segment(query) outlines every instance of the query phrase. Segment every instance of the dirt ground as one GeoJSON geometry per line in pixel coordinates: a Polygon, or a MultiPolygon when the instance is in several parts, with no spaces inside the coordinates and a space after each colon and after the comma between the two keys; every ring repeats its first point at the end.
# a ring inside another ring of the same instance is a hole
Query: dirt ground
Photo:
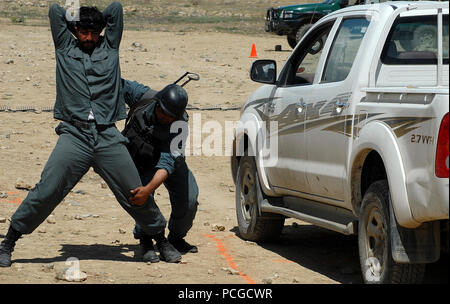
{"type": "MultiPolygon", "coordinates": [[[[164,262],[149,264],[137,261],[138,241],[134,239],[132,233],[134,222],[116,202],[110,190],[103,187],[101,178],[91,170],[55,210],[51,221],[45,221],[35,232],[20,239],[13,254],[13,267],[0,270],[0,283],[68,283],[55,278],[62,269],[73,266],[66,260],[74,256],[79,262],[80,270],[87,274],[87,279],[81,283],[156,283],[160,284],[185,283],[239,284],[252,283],[305,283],[310,284],[361,283],[356,237],[342,235],[291,219],[287,220],[280,241],[268,244],[247,242],[238,236],[235,210],[235,193],[228,156],[191,155],[187,161],[197,180],[200,191],[198,212],[193,227],[187,237],[188,241],[198,246],[200,252],[183,256],[182,264],[169,264],[164,262]],[[224,231],[213,231],[216,224],[225,227],[224,231]]],[[[0,33],[0,108],[35,107],[35,112],[0,112],[0,217],[6,220],[0,223],[0,240],[6,234],[11,216],[27,194],[26,190],[16,189],[17,179],[31,186],[38,182],[42,170],[57,140],[54,130],[58,123],[46,109],[52,108],[55,96],[55,61],[49,28],[14,25],[1,25],[0,33]]],[[[276,59],[280,68],[290,53],[285,37],[216,33],[131,31],[126,29],[121,46],[122,77],[142,82],[157,90],[172,82],[186,71],[199,73],[202,79],[187,86],[191,105],[201,108],[212,107],[232,108],[240,106],[251,92],[260,85],[249,81],[248,70],[253,59],[249,58],[251,47],[254,42],[259,57],[276,59]],[[281,44],[284,51],[273,52],[275,44],[281,44]]],[[[209,121],[218,121],[223,127],[226,121],[237,121],[240,111],[189,111],[190,116],[200,115],[203,124],[209,121]]],[[[448,283],[448,255],[427,270],[427,282],[448,283]]],[[[157,202],[164,214],[169,216],[170,208],[167,192],[162,188],[157,191],[157,202]]],[[[224,147],[225,128],[219,136],[224,147]]],[[[210,134],[205,130],[203,140],[210,134]]]]}

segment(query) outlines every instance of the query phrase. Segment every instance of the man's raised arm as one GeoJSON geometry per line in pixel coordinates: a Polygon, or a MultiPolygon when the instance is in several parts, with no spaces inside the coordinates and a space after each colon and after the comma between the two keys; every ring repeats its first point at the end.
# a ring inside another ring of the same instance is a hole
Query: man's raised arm
{"type": "Polygon", "coordinates": [[[143,99],[148,99],[153,98],[156,94],[158,92],[152,89],[147,86],[136,81],[132,81],[121,78],[122,88],[122,93],[124,97],[125,103],[130,107],[139,102],[145,100],[143,99]]]}
{"type": "Polygon", "coordinates": [[[52,35],[54,43],[56,49],[64,48],[68,43],[72,37],[70,32],[68,28],[66,17],[66,10],[60,6],[56,2],[50,6],[49,11],[49,17],[52,35]]]}
{"type": "Polygon", "coordinates": [[[108,6],[103,12],[104,17],[106,22],[105,35],[105,39],[110,46],[110,47],[115,49],[119,49],[123,31],[123,9],[121,3],[117,1],[115,1],[108,6]]]}
{"type": "Polygon", "coordinates": [[[126,104],[131,107],[132,106],[140,101],[142,97],[146,92],[150,90],[150,88],[136,81],[132,81],[123,79],[121,79],[122,85],[122,92],[126,104]]]}

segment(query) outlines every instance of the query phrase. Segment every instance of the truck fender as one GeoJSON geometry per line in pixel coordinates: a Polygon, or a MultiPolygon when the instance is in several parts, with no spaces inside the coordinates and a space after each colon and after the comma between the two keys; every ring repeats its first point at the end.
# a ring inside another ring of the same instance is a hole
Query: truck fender
{"type": "MultiPolygon", "coordinates": [[[[413,217],[409,203],[406,186],[406,176],[401,154],[397,143],[395,134],[391,130],[388,125],[380,121],[368,122],[360,131],[359,137],[355,139],[350,158],[350,169],[359,156],[361,151],[374,150],[381,156],[386,171],[394,214],[397,221],[402,227],[409,228],[417,228],[421,223],[417,222],[413,217]]],[[[348,178],[349,189],[352,189],[352,179],[348,178]]]]}
{"type": "Polygon", "coordinates": [[[252,152],[254,156],[259,178],[260,184],[263,191],[266,195],[275,195],[273,191],[270,186],[269,182],[267,178],[266,172],[262,163],[262,157],[259,155],[257,147],[257,134],[259,134],[263,127],[262,123],[254,113],[245,113],[240,117],[241,126],[236,128],[234,133],[233,146],[233,153],[232,162],[235,162],[236,170],[238,165],[237,161],[237,157],[242,156],[244,145],[245,137],[249,138],[248,139],[248,147],[252,152]]]}

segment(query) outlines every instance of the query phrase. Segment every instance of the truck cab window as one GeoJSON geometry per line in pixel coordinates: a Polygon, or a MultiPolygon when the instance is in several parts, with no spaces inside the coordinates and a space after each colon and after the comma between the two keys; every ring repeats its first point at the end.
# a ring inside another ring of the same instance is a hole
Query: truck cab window
{"type": "MultiPolygon", "coordinates": [[[[381,61],[385,64],[437,64],[438,42],[437,15],[428,15],[430,16],[410,17],[399,18],[395,23],[386,41],[381,58],[381,61]]],[[[443,54],[444,64],[448,64],[449,53],[448,40],[448,15],[443,15],[443,54]]]]}
{"type": "Polygon", "coordinates": [[[443,31],[442,35],[443,53],[443,60],[445,64],[448,64],[449,62],[449,15],[443,15],[443,31]]]}
{"type": "Polygon", "coordinates": [[[296,50],[290,60],[289,69],[287,70],[286,85],[292,86],[293,85],[308,85],[312,84],[316,73],[320,57],[322,53],[326,40],[334,22],[331,22],[321,27],[308,35],[308,36],[296,50]]]}
{"type": "Polygon", "coordinates": [[[343,20],[329,52],[322,77],[322,83],[342,81],[346,79],[350,71],[362,41],[364,37],[370,22],[367,18],[354,18],[343,20]]]}

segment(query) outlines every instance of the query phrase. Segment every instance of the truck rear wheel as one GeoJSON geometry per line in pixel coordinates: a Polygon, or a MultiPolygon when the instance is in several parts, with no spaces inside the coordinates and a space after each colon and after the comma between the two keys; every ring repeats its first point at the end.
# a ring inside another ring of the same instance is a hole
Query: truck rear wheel
{"type": "Polygon", "coordinates": [[[390,194],[387,180],[381,180],[371,184],[364,196],[362,203],[359,221],[358,238],[359,252],[362,275],[364,282],[369,284],[418,283],[422,281],[425,269],[425,264],[398,264],[392,259],[391,246],[390,219],[389,214],[390,194]]]}
{"type": "Polygon", "coordinates": [[[244,239],[254,241],[268,241],[278,238],[284,226],[284,217],[276,214],[266,213],[259,213],[258,206],[257,192],[259,185],[259,180],[254,159],[253,157],[243,156],[240,160],[236,180],[236,210],[239,233],[244,239]]]}

